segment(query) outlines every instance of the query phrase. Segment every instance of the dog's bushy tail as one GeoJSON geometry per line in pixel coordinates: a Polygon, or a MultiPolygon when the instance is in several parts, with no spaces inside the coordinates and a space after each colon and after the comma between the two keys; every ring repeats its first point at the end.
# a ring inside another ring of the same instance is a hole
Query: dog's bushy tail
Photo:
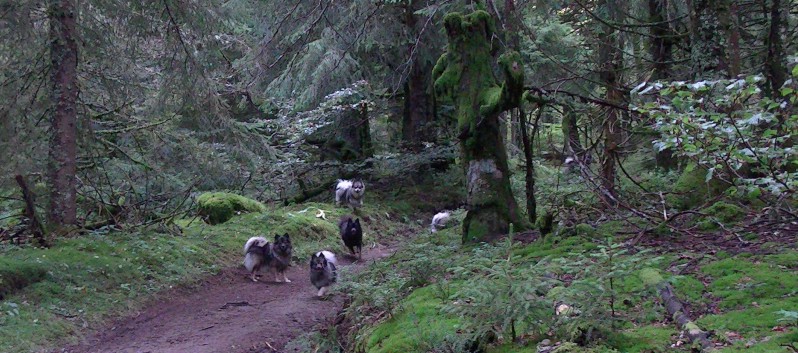
{"type": "Polygon", "coordinates": [[[328,263],[332,263],[333,265],[337,265],[337,259],[334,253],[333,253],[329,251],[321,251],[317,253],[316,254],[317,257],[321,255],[323,255],[327,261],[328,263]]]}
{"type": "Polygon", "coordinates": [[[244,254],[246,254],[253,245],[261,246],[265,246],[268,242],[267,238],[261,237],[250,237],[244,246],[244,254]]]}
{"type": "Polygon", "coordinates": [[[353,181],[342,179],[338,179],[336,187],[336,190],[347,189],[351,188],[353,183],[351,182],[353,181]]]}

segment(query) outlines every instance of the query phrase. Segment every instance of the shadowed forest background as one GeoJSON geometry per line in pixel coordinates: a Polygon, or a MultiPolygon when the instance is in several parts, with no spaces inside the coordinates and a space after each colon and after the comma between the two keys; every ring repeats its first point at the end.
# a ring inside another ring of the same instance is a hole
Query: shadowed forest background
{"type": "Polygon", "coordinates": [[[290,341],[284,351],[375,352],[634,352],[697,351],[798,352],[798,151],[795,147],[798,130],[798,2],[781,0],[371,1],[166,0],[150,2],[120,1],[0,1],[0,330],[0,352],[45,351],[76,342],[113,319],[127,315],[172,286],[188,286],[240,263],[240,247],[248,236],[286,231],[297,239],[296,266],[324,247],[343,252],[333,218],[345,213],[331,204],[337,179],[363,179],[366,185],[365,207],[357,212],[365,221],[366,243],[388,245],[396,253],[341,281],[338,294],[347,298],[338,318],[290,341]],[[451,210],[450,227],[430,234],[432,215],[451,210]]]}

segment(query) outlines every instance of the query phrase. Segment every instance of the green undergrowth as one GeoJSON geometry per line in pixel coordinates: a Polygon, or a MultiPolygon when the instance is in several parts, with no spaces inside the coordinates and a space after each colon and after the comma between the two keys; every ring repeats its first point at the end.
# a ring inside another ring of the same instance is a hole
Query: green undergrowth
{"type": "MultiPolygon", "coordinates": [[[[312,203],[287,207],[267,209],[263,212],[249,213],[234,217],[224,224],[209,225],[197,220],[179,220],[175,222],[183,229],[182,234],[167,234],[149,230],[140,230],[94,233],[76,238],[58,240],[48,249],[12,246],[0,247],[0,277],[3,299],[0,303],[0,352],[25,352],[46,350],[57,344],[73,342],[88,329],[98,329],[108,319],[129,313],[143,305],[158,292],[178,286],[190,286],[203,278],[218,273],[222,268],[240,265],[243,245],[249,237],[260,235],[273,239],[274,234],[290,234],[295,250],[294,265],[304,265],[312,252],[326,249],[340,254],[345,250],[339,238],[337,223],[339,217],[351,211],[328,204],[312,203]]],[[[389,213],[374,207],[367,207],[356,214],[363,223],[366,245],[378,241],[379,236],[396,231],[400,226],[389,213]]]]}
{"type": "Polygon", "coordinates": [[[477,344],[488,352],[534,352],[542,339],[563,343],[557,349],[563,352],[687,352],[690,348],[666,314],[656,290],[646,287],[640,277],[642,268],[653,267],[672,285],[678,297],[685,302],[701,328],[714,333],[713,340],[727,345],[721,351],[737,352],[748,344],[750,352],[774,352],[781,345],[796,340],[796,324],[784,321],[785,312],[798,311],[798,251],[787,249],[780,254],[731,256],[723,252],[713,255],[688,253],[659,255],[644,249],[628,249],[606,237],[620,228],[610,222],[596,227],[584,225],[576,231],[550,235],[528,244],[515,243],[509,250],[501,241],[494,245],[460,245],[459,229],[449,229],[433,234],[417,235],[405,249],[361,274],[344,288],[352,295],[352,304],[347,310],[348,321],[354,324],[347,339],[356,351],[373,352],[463,352],[477,344]],[[555,303],[568,304],[570,308],[567,315],[554,315],[555,303]],[[512,344],[513,328],[518,339],[512,344]],[[702,258],[697,269],[695,259],[702,258]]]}
{"type": "MultiPolygon", "coordinates": [[[[556,341],[583,340],[588,332],[593,335],[589,344],[591,351],[644,351],[653,347],[666,347],[676,329],[660,327],[656,329],[648,327],[661,321],[661,312],[653,304],[644,305],[636,298],[648,295],[635,274],[642,265],[658,264],[654,255],[623,254],[621,247],[601,239],[578,236],[549,236],[529,244],[515,243],[509,248],[507,243],[460,246],[459,229],[449,229],[433,234],[419,235],[400,252],[363,272],[344,288],[352,295],[352,303],[347,310],[348,322],[355,323],[348,340],[356,351],[373,352],[461,352],[478,345],[490,352],[535,352],[535,344],[547,336],[556,341]],[[609,315],[610,295],[616,299],[616,310],[645,324],[633,327],[614,318],[603,322],[602,315],[609,315]],[[554,315],[555,303],[567,303],[573,308],[566,317],[554,315]],[[614,292],[610,294],[602,288],[609,284],[607,276],[615,276],[614,292]],[[511,344],[513,334],[524,339],[525,344],[511,344]],[[644,340],[638,338],[655,333],[657,338],[644,340]],[[609,260],[607,253],[618,254],[616,260],[609,260]],[[604,329],[603,325],[615,327],[615,333],[604,329]]],[[[563,345],[561,351],[585,351],[589,348],[563,345]]]]}

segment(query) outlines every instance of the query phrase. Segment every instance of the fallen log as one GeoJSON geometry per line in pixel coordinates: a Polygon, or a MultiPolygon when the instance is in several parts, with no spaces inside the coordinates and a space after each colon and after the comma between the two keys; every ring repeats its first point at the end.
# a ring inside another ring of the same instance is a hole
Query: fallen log
{"type": "Polygon", "coordinates": [[[354,172],[349,172],[337,177],[333,178],[326,181],[310,189],[309,190],[302,179],[297,179],[300,186],[300,195],[284,200],[285,205],[302,203],[308,200],[325,192],[330,192],[331,198],[334,195],[336,182],[340,179],[351,179],[358,174],[354,172]]]}
{"type": "Polygon", "coordinates": [[[709,338],[709,333],[702,330],[690,318],[682,303],[676,296],[672,287],[661,275],[657,270],[650,268],[642,269],[639,275],[646,287],[656,289],[661,299],[670,318],[676,323],[678,327],[695,347],[700,348],[700,352],[709,352],[714,350],[714,345],[709,338]]]}

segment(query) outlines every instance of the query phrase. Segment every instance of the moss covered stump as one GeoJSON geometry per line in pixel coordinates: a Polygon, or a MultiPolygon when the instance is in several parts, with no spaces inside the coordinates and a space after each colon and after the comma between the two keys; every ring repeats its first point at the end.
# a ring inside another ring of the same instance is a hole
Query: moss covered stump
{"type": "Polygon", "coordinates": [[[238,212],[262,212],[266,210],[265,206],[261,203],[255,200],[236,194],[221,192],[211,192],[202,194],[197,199],[198,209],[199,215],[205,219],[210,224],[218,224],[223,223],[230,219],[238,212]]]}
{"type": "Polygon", "coordinates": [[[528,229],[528,224],[521,215],[510,188],[508,163],[499,125],[499,113],[519,106],[523,90],[524,75],[519,53],[507,52],[499,58],[499,64],[505,76],[505,81],[499,84],[493,74],[491,63],[493,59],[490,39],[493,34],[493,21],[486,11],[477,11],[468,15],[450,13],[443,19],[449,43],[446,51],[439,59],[433,71],[435,95],[454,104],[456,110],[458,135],[466,173],[468,213],[463,223],[463,242],[477,242],[491,239],[496,236],[507,234],[512,223],[516,230],[528,229]]]}

